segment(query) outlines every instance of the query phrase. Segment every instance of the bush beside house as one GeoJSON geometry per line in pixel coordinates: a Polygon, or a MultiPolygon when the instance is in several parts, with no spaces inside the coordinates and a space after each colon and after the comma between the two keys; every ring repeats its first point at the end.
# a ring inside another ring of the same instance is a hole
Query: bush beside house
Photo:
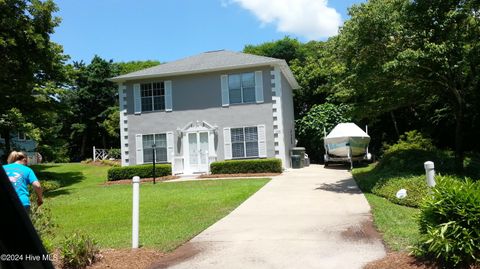
{"type": "MultiPolygon", "coordinates": [[[[153,165],[149,164],[147,165],[142,165],[119,167],[113,167],[108,170],[108,181],[112,181],[126,179],[131,179],[135,176],[139,176],[141,178],[149,178],[153,177],[153,165]]],[[[155,176],[158,177],[168,176],[172,174],[171,164],[158,164],[154,167],[156,171],[155,176]]]]}
{"type": "Polygon", "coordinates": [[[211,163],[211,174],[231,174],[254,173],[282,173],[282,164],[280,159],[272,158],[267,159],[240,160],[219,161],[211,163]]]}

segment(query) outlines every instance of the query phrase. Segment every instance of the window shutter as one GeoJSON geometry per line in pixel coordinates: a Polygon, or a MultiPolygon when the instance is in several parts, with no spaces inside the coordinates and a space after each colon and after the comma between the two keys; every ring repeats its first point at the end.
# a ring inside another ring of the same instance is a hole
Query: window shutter
{"type": "Polygon", "coordinates": [[[231,134],[231,129],[229,128],[224,128],[223,132],[224,138],[223,136],[224,142],[224,158],[225,160],[232,159],[232,153],[231,134]]]}
{"type": "Polygon", "coordinates": [[[228,80],[228,75],[221,75],[221,86],[222,102],[222,106],[229,106],[229,97],[228,80]]]}
{"type": "Polygon", "coordinates": [[[262,103],[264,102],[263,85],[263,80],[262,71],[256,71],[255,74],[255,88],[256,102],[258,103],[262,103]]]}
{"type": "Polygon", "coordinates": [[[167,132],[166,136],[167,148],[167,162],[173,163],[174,151],[174,136],[173,132],[167,132]]]}
{"type": "Polygon", "coordinates": [[[172,81],[166,81],[164,82],[165,90],[165,110],[168,111],[172,111],[172,81]]]}
{"type": "Polygon", "coordinates": [[[135,84],[133,85],[134,99],[134,113],[137,114],[141,114],[142,109],[141,106],[141,95],[140,84],[135,84]]]}
{"type": "Polygon", "coordinates": [[[136,134],[136,164],[143,164],[144,160],[143,159],[143,139],[142,134],[136,134]]]}
{"type": "Polygon", "coordinates": [[[259,157],[267,157],[266,135],[266,130],[265,125],[259,125],[257,126],[258,134],[258,147],[259,157]]]}

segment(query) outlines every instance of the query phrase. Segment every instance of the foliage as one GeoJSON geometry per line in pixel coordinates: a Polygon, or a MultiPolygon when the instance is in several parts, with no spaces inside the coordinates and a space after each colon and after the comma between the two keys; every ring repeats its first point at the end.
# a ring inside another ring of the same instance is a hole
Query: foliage
{"type": "Polygon", "coordinates": [[[378,170],[388,170],[392,173],[402,174],[406,172],[411,173],[424,173],[424,162],[429,161],[433,161],[436,166],[436,170],[442,173],[454,173],[454,160],[452,154],[447,151],[440,150],[434,147],[432,142],[430,139],[426,138],[418,131],[414,130],[401,135],[396,144],[390,146],[386,145],[383,157],[377,167],[378,170]]]}
{"type": "Polygon", "coordinates": [[[468,266],[480,262],[480,183],[468,180],[462,181],[449,177],[438,177],[437,184],[432,194],[422,206],[419,220],[420,230],[422,236],[420,242],[413,251],[416,255],[434,258],[440,261],[448,267],[468,266]]]}
{"type": "MultiPolygon", "coordinates": [[[[107,177],[109,181],[112,181],[126,179],[131,179],[135,176],[139,176],[141,178],[149,178],[153,177],[153,164],[148,164],[146,165],[139,165],[120,167],[113,167],[108,170],[108,175],[107,177]]],[[[161,177],[171,175],[172,173],[170,164],[156,164],[155,169],[156,177],[161,177]]]]}
{"type": "Polygon", "coordinates": [[[267,42],[259,45],[245,45],[243,52],[251,54],[266,56],[279,59],[284,59],[288,64],[295,59],[303,58],[304,53],[301,48],[301,43],[296,39],[287,36],[283,38],[283,39],[271,42],[267,42]]]}
{"type": "Polygon", "coordinates": [[[65,121],[64,127],[66,128],[65,133],[69,134],[70,147],[69,145],[70,155],[74,161],[84,159],[87,155],[87,150],[95,145],[100,146],[96,143],[101,143],[102,148],[118,147],[119,139],[111,139],[105,126],[99,123],[107,121],[107,123],[109,107],[116,106],[117,98],[117,89],[114,84],[106,79],[116,75],[116,71],[112,61],[107,61],[97,56],[96,55],[88,65],[82,62],[75,62],[72,67],[72,88],[66,92],[62,100],[69,109],[65,121]]]}
{"type": "Polygon", "coordinates": [[[426,183],[425,176],[407,176],[403,177],[384,178],[378,181],[372,189],[372,193],[385,198],[397,204],[412,207],[419,207],[423,200],[428,194],[428,187],[426,183]],[[405,189],[407,192],[407,196],[402,199],[397,198],[396,193],[401,189],[405,189]]]}
{"type": "Polygon", "coordinates": [[[53,222],[52,217],[51,209],[47,205],[43,205],[39,207],[36,204],[36,198],[34,199],[31,198],[31,211],[30,218],[34,227],[42,241],[48,253],[52,253],[54,248],[52,240],[54,233],[55,228],[58,226],[53,222]]]}
{"type": "Polygon", "coordinates": [[[272,159],[263,159],[241,160],[234,160],[220,161],[214,162],[210,164],[212,174],[231,174],[254,173],[282,173],[282,164],[280,159],[270,158],[272,159]]]}
{"type": "Polygon", "coordinates": [[[81,232],[76,232],[71,235],[67,237],[61,242],[60,247],[60,252],[62,264],[63,268],[75,269],[84,268],[87,266],[92,264],[95,260],[96,256],[99,252],[96,241],[89,236],[81,232]]]}
{"type": "Polygon", "coordinates": [[[53,180],[42,180],[41,183],[42,189],[44,193],[48,193],[49,192],[57,189],[61,187],[61,186],[60,182],[53,180]]]}
{"type": "Polygon", "coordinates": [[[118,75],[121,75],[137,71],[155,66],[159,65],[160,63],[159,61],[153,60],[148,60],[144,61],[136,61],[122,62],[114,63],[115,67],[117,70],[118,75]]]}
{"type": "Polygon", "coordinates": [[[65,78],[63,64],[67,57],[63,55],[61,46],[50,41],[49,35],[53,33],[55,28],[61,20],[51,15],[58,9],[52,0],[44,1],[12,0],[10,1],[0,1],[0,57],[0,91],[3,95],[0,99],[0,133],[5,140],[5,152],[8,153],[11,149],[10,132],[17,130],[26,132],[35,139],[40,133],[35,120],[48,110],[45,105],[54,103],[58,88],[65,78]]]}
{"type": "Polygon", "coordinates": [[[119,159],[121,158],[121,149],[117,148],[113,148],[108,150],[108,155],[110,158],[119,159]]]}
{"type": "Polygon", "coordinates": [[[347,122],[351,120],[348,115],[350,108],[346,105],[337,105],[329,103],[325,103],[320,105],[315,105],[309,110],[307,114],[300,119],[296,121],[295,125],[296,127],[296,136],[298,140],[298,145],[306,147],[310,159],[315,162],[323,161],[324,147],[323,139],[324,135],[324,129],[328,134],[338,123],[347,122]]]}
{"type": "MultiPolygon", "coordinates": [[[[394,112],[406,113],[403,124],[408,125],[416,121],[418,126],[443,139],[447,144],[455,146],[455,162],[458,172],[462,168],[464,153],[463,136],[471,131],[478,134],[480,128],[472,129],[473,125],[464,125],[469,121],[477,121],[479,111],[477,90],[479,85],[477,66],[480,62],[480,21],[478,17],[480,7],[475,0],[463,1],[440,0],[434,1],[419,1],[397,0],[385,1],[373,0],[350,8],[351,19],[346,22],[337,40],[338,44],[339,58],[347,68],[341,87],[344,100],[353,103],[357,117],[374,119],[390,113],[392,122],[397,130],[399,124],[395,118],[394,112]],[[447,127],[445,132],[435,132],[442,127],[447,127]],[[422,122],[430,122],[426,126],[422,122]]],[[[469,135],[472,140],[477,136],[469,135]]]]}

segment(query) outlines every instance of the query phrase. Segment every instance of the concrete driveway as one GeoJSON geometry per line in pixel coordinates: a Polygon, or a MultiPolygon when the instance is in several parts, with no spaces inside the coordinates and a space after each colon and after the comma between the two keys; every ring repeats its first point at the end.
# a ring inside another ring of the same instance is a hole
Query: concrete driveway
{"type": "Polygon", "coordinates": [[[273,179],[265,186],[232,212],[194,238],[182,248],[195,249],[195,255],[159,267],[168,266],[172,268],[326,268],[360,268],[370,261],[381,258],[386,254],[381,240],[372,225],[369,205],[352,178],[350,173],[343,167],[326,169],[318,165],[311,165],[310,167],[297,170],[291,170],[273,179]]]}

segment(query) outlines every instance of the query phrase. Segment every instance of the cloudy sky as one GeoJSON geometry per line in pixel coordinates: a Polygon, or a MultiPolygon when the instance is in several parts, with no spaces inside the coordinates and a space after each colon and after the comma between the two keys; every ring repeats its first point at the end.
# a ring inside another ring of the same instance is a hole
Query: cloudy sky
{"type": "Polygon", "coordinates": [[[246,44],[257,44],[282,38],[287,35],[298,39],[303,42],[311,40],[325,40],[329,37],[335,35],[347,16],[347,8],[353,4],[363,2],[362,0],[339,0],[335,1],[319,0],[153,0],[86,0],[80,1],[56,0],[59,10],[56,15],[62,18],[62,22],[51,39],[63,46],[66,54],[70,55],[72,60],[89,62],[95,54],[107,59],[122,61],[155,59],[164,62],[178,59],[206,51],[221,49],[240,51],[246,44]]]}

